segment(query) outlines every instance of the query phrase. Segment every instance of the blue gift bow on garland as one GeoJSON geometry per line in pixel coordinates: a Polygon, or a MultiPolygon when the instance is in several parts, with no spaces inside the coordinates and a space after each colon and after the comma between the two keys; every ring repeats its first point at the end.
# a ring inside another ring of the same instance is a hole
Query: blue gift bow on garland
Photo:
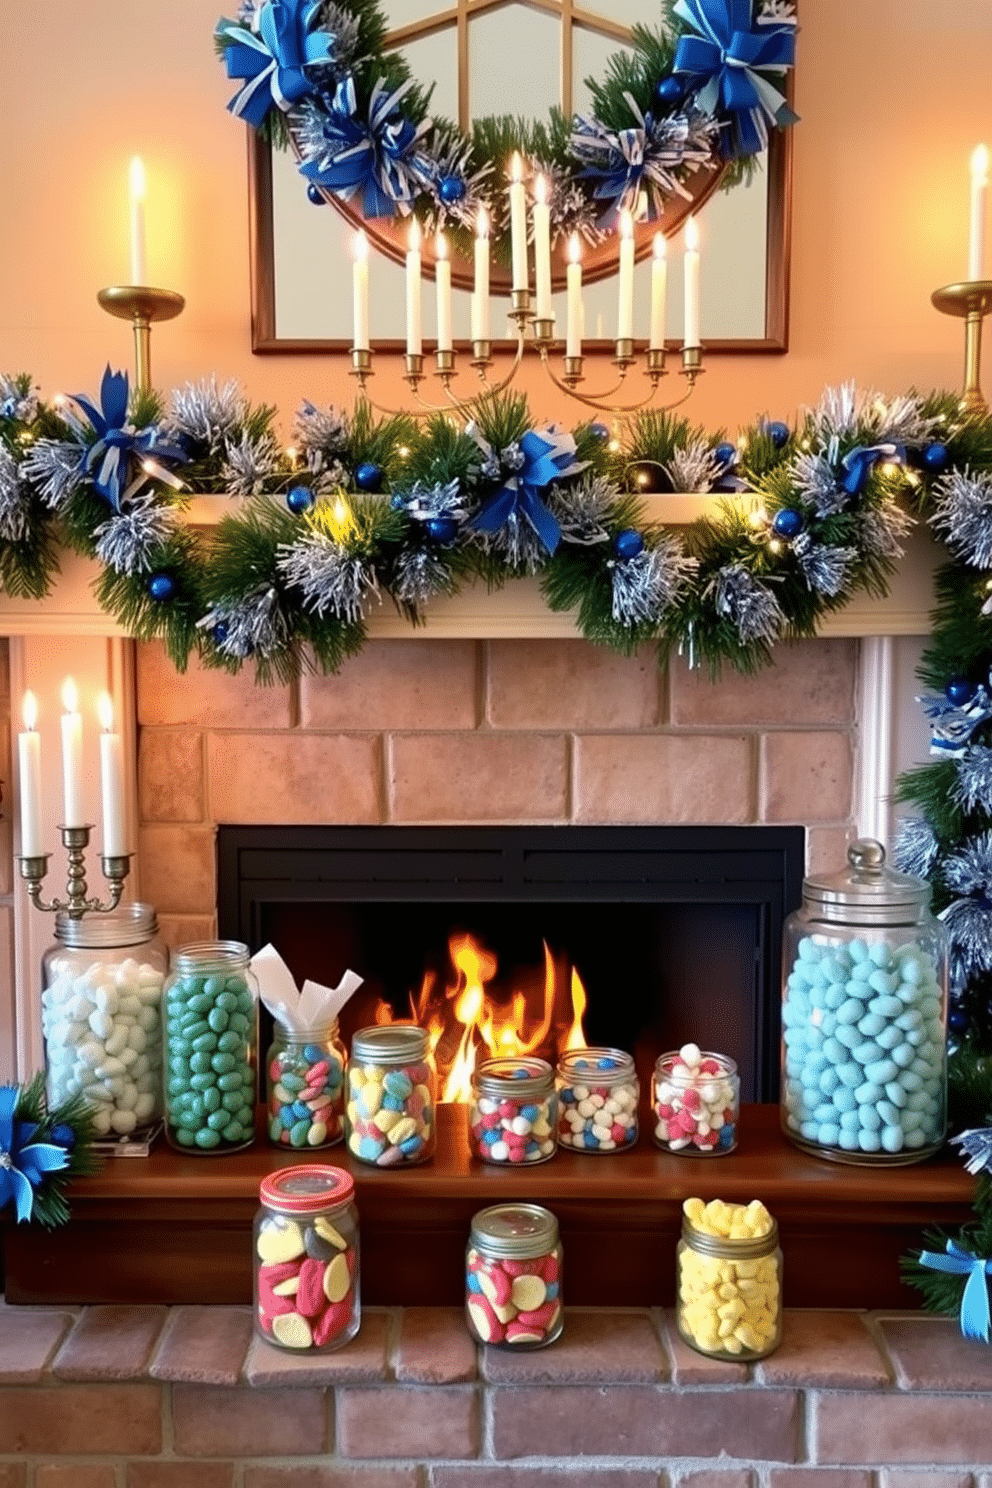
{"type": "MultiPolygon", "coordinates": [[[[625,99],[638,124],[615,132],[609,130],[597,119],[579,115],[573,117],[570,149],[575,159],[585,164],[578,177],[600,182],[593,192],[594,199],[609,202],[598,224],[603,227],[615,226],[622,208],[635,210],[643,187],[645,191],[648,220],[654,220],[663,213],[665,195],[680,195],[688,199],[691,194],[675,174],[680,166],[703,164],[709,157],[708,152],[695,148],[683,148],[679,123],[668,118],[656,119],[650,111],[643,114],[632,95],[625,93],[625,99]]],[[[688,123],[683,119],[680,124],[688,132],[688,123]]]]}
{"type": "Polygon", "coordinates": [[[946,1241],[946,1254],[921,1251],[919,1258],[920,1264],[931,1269],[953,1274],[968,1275],[961,1303],[960,1325],[963,1336],[989,1342],[990,1326],[990,1306],[986,1276],[992,1276],[992,1260],[976,1256],[959,1245],[952,1238],[946,1241]]]}
{"type": "Polygon", "coordinates": [[[321,0],[267,0],[257,15],[257,32],[221,19],[215,34],[225,44],[224,53],[228,77],[245,79],[244,85],[228,104],[228,110],[257,130],[274,104],[284,112],[314,89],[305,72],[306,66],[331,62],[334,39],[328,32],[312,30],[321,10],[321,0]]]}
{"type": "Polygon", "coordinates": [[[37,1123],[17,1121],[14,1114],[20,1093],[18,1087],[4,1086],[0,1088],[0,1210],[13,1200],[18,1222],[30,1221],[34,1200],[34,1190],[43,1180],[45,1174],[66,1168],[69,1158],[65,1148],[52,1143],[32,1142],[32,1138],[38,1129],[37,1123]]]}
{"type": "Polygon", "coordinates": [[[893,443],[885,443],[874,446],[857,446],[851,449],[841,462],[844,473],[840,480],[840,487],[852,497],[861,493],[875,464],[882,460],[901,463],[905,457],[905,449],[893,443]]]}
{"type": "Polygon", "coordinates": [[[138,431],[126,424],[129,394],[127,373],[112,373],[108,363],[102,380],[100,395],[101,405],[99,409],[83,394],[72,394],[72,401],[82,409],[97,435],[97,440],[83,451],[79,468],[92,478],[94,488],[116,513],[120,513],[122,500],[131,495],[153,475],[177,489],[183,484],[159,463],[163,458],[185,464],[187,454],[177,446],[160,442],[160,431],[154,424],[138,431]],[[133,480],[128,481],[133,460],[140,458],[141,467],[133,480]]]}
{"type": "MultiPolygon", "coordinates": [[[[572,435],[549,428],[539,432],[535,430],[527,431],[518,442],[523,461],[519,470],[507,478],[499,491],[484,503],[482,509],[468,525],[475,530],[490,534],[501,530],[513,515],[524,516],[550,555],[554,554],[562,537],[559,524],[537,494],[539,489],[562,477],[576,474],[587,466],[588,461],[575,461],[576,445],[572,435]]],[[[471,423],[466,429],[488,460],[493,458],[493,450],[471,423]]]]}
{"type": "Polygon", "coordinates": [[[428,126],[426,121],[417,126],[397,111],[400,101],[414,84],[407,82],[390,94],[381,80],[373,88],[366,121],[357,117],[357,100],[354,79],[350,75],[338,82],[329,112],[321,124],[329,147],[325,156],[302,163],[299,170],[311,183],[325,187],[346,202],[361,192],[364,217],[394,217],[398,204],[410,203],[429,177],[414,157],[414,147],[428,126]]]}
{"type": "Polygon", "coordinates": [[[768,140],[768,121],[782,125],[797,121],[783,94],[762,74],[766,71],[781,73],[794,65],[795,33],[792,24],[770,24],[757,31],[751,31],[751,0],[677,0],[672,11],[697,34],[680,37],[673,62],[673,72],[688,75],[700,110],[715,115],[720,107],[733,118],[735,139],[724,142],[725,154],[748,155],[765,150],[768,140]]]}

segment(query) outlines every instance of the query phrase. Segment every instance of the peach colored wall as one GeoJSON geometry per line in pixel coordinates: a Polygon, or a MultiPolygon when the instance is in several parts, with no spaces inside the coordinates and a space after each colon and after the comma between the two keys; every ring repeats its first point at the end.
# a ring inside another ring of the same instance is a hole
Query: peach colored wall
{"type": "MultiPolygon", "coordinates": [[[[149,268],[153,281],[182,290],[189,304],[180,321],[155,333],[154,369],[162,388],[212,372],[240,377],[254,396],[276,402],[287,416],[302,396],[348,402],[352,391],[340,358],[253,358],[249,349],[245,133],[223,108],[231,89],[211,48],[219,0],[90,0],[77,4],[0,0],[0,113],[4,159],[0,217],[0,367],[32,370],[45,391],[94,389],[105,361],[130,362],[129,334],[96,307],[96,289],[125,277],[127,261],[125,181],[127,157],[140,152],[149,174],[149,268]]],[[[888,390],[958,385],[961,359],[961,326],[940,317],[928,305],[931,289],[963,277],[966,254],[969,152],[977,141],[991,134],[992,9],[987,0],[802,0],[798,74],[791,353],[783,357],[713,359],[692,407],[703,422],[733,424],[767,410],[787,417],[798,403],[815,399],[824,384],[850,378],[888,390]]],[[[540,387],[533,400],[536,412],[575,418],[540,387]]]]}

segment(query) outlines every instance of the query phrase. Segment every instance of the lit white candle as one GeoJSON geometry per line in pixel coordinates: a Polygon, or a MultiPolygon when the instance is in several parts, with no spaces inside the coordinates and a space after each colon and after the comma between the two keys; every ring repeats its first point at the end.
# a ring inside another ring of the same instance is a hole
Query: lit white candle
{"type": "Polygon", "coordinates": [[[477,217],[474,247],[474,288],[472,302],[472,341],[485,341],[490,339],[490,268],[489,219],[485,208],[480,206],[477,217]]]}
{"type": "Polygon", "coordinates": [[[417,356],[422,355],[421,254],[421,231],[417,219],[413,218],[410,225],[406,258],[406,349],[408,355],[417,356]]]}
{"type": "Polygon", "coordinates": [[[446,240],[443,233],[438,233],[436,238],[435,255],[437,346],[437,352],[451,351],[452,347],[451,267],[446,240]]]}
{"type": "Polygon", "coordinates": [[[526,223],[526,200],[521,157],[515,152],[511,165],[511,183],[509,189],[511,228],[512,289],[523,290],[528,287],[528,265],[526,223]]]}
{"type": "Polygon", "coordinates": [[[968,271],[968,281],[982,280],[984,276],[984,233],[990,157],[988,146],[981,144],[974,149],[970,158],[970,176],[971,180],[968,271]]]}
{"type": "Polygon", "coordinates": [[[61,694],[64,710],[61,720],[64,800],[64,825],[68,827],[78,827],[86,824],[83,802],[82,745],[82,721],[77,705],[77,692],[75,684],[71,678],[67,678],[63,685],[61,694]]]}
{"type": "Polygon", "coordinates": [[[684,238],[684,328],[683,341],[684,347],[698,347],[700,343],[699,325],[700,321],[700,258],[698,248],[698,231],[693,216],[686,219],[684,238]]]}
{"type": "Polygon", "coordinates": [[[133,286],[142,286],[146,284],[145,180],[144,164],[138,156],[131,158],[129,175],[130,219],[130,262],[131,272],[130,281],[133,286]]]}
{"type": "Polygon", "coordinates": [[[566,356],[576,358],[582,356],[582,322],[583,318],[581,249],[578,233],[572,233],[569,244],[569,260],[566,271],[567,299],[566,356]]]}
{"type": "Polygon", "coordinates": [[[357,350],[369,350],[369,288],[368,265],[368,241],[364,231],[360,231],[355,235],[353,274],[353,314],[354,330],[353,347],[357,350]]]}
{"type": "Polygon", "coordinates": [[[20,850],[22,856],[39,856],[43,854],[40,761],[40,736],[36,730],[37,706],[34,694],[29,691],[24,694],[23,709],[24,731],[18,734],[21,839],[20,850]]]}
{"type": "Polygon", "coordinates": [[[663,350],[665,342],[666,305],[667,293],[667,248],[665,236],[659,232],[654,235],[651,283],[651,302],[649,350],[663,350]]]}
{"type": "Polygon", "coordinates": [[[554,316],[551,295],[550,235],[550,213],[547,184],[543,175],[538,175],[535,181],[535,201],[532,213],[535,257],[535,288],[536,292],[535,315],[538,320],[551,320],[554,316]]]}
{"type": "Polygon", "coordinates": [[[103,839],[102,852],[104,856],[121,856],[128,852],[126,837],[122,744],[121,736],[113,731],[113,703],[108,693],[102,693],[98,701],[98,717],[103,731],[100,736],[100,755],[103,820],[103,839]]]}
{"type": "Polygon", "coordinates": [[[620,229],[618,289],[618,321],[617,338],[630,340],[633,336],[633,284],[634,252],[633,221],[629,211],[625,210],[620,213],[620,229]]]}

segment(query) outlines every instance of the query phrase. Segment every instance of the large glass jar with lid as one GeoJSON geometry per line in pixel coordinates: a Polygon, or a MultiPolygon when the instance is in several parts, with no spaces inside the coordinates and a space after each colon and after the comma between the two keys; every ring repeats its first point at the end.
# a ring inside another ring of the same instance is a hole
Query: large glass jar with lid
{"type": "Polygon", "coordinates": [[[881,1165],[914,1163],[939,1149],[946,1132],[946,939],[943,927],[930,913],[930,887],[922,880],[889,869],[881,843],[865,838],[850,846],[847,868],[836,874],[810,876],[804,882],[802,907],[788,919],[784,928],[781,1111],[783,1130],[797,1145],[818,1156],[851,1163],[881,1165]]]}
{"type": "Polygon", "coordinates": [[[549,1063],[536,1056],[498,1056],[481,1062],[473,1072],[469,1122],[469,1140],[473,1155],[486,1162],[502,1164],[526,1164],[546,1161],[556,1153],[558,1142],[558,1102],[554,1071],[549,1063]]]}
{"type": "Polygon", "coordinates": [[[306,1033],[287,1029],[276,1020],[265,1063],[268,1128],[270,1140],[277,1145],[299,1148],[322,1148],[342,1141],[344,1134],[344,1076],[346,1053],[340,1038],[338,1020],[334,1018],[323,1026],[310,1028],[306,1033]]]}
{"type": "Polygon", "coordinates": [[[253,1231],[256,1333],[268,1342],[289,1351],[310,1354],[338,1349],[356,1335],[360,1326],[359,1229],[352,1174],[330,1165],[302,1164],[268,1174],[260,1184],[260,1205],[253,1231]]]}
{"type": "Polygon", "coordinates": [[[162,993],[169,957],[160,935],[153,906],[131,902],[106,913],[89,913],[76,920],[61,912],[55,916],[55,943],[43,956],[42,1018],[46,1061],[46,1092],[50,1108],[74,1096],[83,1096],[91,1108],[96,1134],[105,1139],[145,1140],[162,1117],[162,993]]]}
{"type": "Polygon", "coordinates": [[[248,946],[236,940],[191,943],[176,951],[164,994],[165,1014],[166,1137],[173,1146],[190,1153],[221,1154],[248,1146],[254,1141],[258,987],[250,967],[248,946]]]}
{"type": "Polygon", "coordinates": [[[413,1023],[392,1023],[363,1028],[353,1035],[347,1077],[346,1131],[349,1150],[361,1161],[383,1167],[422,1163],[433,1155],[436,1144],[435,1109],[436,1074],[430,1056],[429,1032],[413,1023]]]}
{"type": "Polygon", "coordinates": [[[540,1348],[554,1342],[561,1334],[563,1323],[562,1274],[563,1255],[556,1215],[540,1206],[523,1202],[493,1206],[473,1215],[466,1257],[466,1320],[471,1335],[480,1342],[522,1351],[540,1348]]]}

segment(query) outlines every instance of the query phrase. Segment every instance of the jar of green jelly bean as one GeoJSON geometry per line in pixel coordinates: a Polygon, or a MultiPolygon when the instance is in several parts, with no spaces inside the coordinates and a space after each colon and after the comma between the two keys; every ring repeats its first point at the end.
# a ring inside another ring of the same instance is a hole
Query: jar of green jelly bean
{"type": "Polygon", "coordinates": [[[248,946],[234,941],[192,943],[177,950],[164,990],[165,1130],[168,1143],[185,1153],[214,1155],[237,1150],[252,1144],[255,1133],[255,1111],[258,985],[250,968],[248,946]]]}
{"type": "Polygon", "coordinates": [[[267,1122],[270,1141],[280,1146],[302,1149],[327,1147],[344,1139],[344,1075],[347,1059],[336,1018],[322,1027],[314,1027],[305,1033],[289,1030],[276,1021],[266,1059],[267,1122]]]}

